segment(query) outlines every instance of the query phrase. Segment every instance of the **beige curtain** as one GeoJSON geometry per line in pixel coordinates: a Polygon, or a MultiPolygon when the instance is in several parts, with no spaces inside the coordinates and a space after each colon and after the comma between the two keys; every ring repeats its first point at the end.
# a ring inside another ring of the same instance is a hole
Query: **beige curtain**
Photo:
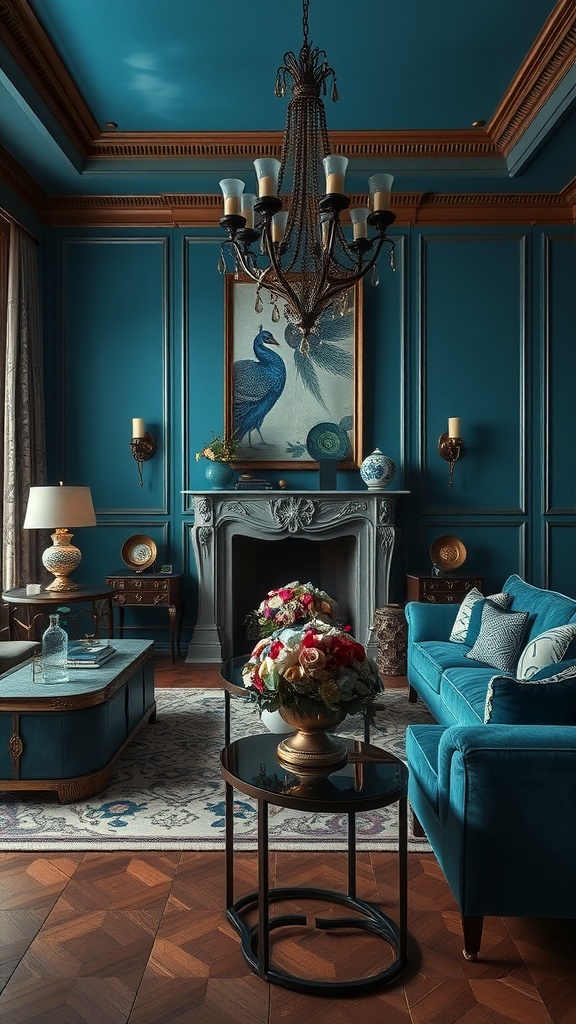
{"type": "Polygon", "coordinates": [[[30,485],[45,484],[45,445],[41,323],[39,296],[37,244],[27,232],[10,221],[8,235],[3,231],[3,256],[7,258],[2,276],[4,307],[2,320],[6,327],[0,367],[4,379],[3,428],[0,440],[2,460],[2,590],[6,591],[38,579],[42,564],[41,557],[45,538],[38,535],[38,531],[23,531],[22,527],[30,485]]]}

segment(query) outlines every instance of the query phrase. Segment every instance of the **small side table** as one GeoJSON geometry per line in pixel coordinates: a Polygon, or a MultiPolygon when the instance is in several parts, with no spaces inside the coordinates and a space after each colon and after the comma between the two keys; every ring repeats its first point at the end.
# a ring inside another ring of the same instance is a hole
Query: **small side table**
{"type": "Polygon", "coordinates": [[[221,753],[221,766],[226,785],[225,809],[226,905],[227,916],[240,935],[243,954],[249,966],[261,979],[296,991],[319,995],[355,995],[370,991],[389,982],[403,970],[407,962],[407,767],[391,753],[358,741],[348,740],[348,765],[313,786],[301,786],[298,778],[280,766],[276,754],[279,736],[258,734],[237,740],[227,745],[221,753]],[[346,917],[314,918],[317,929],[357,928],[379,936],[392,948],[394,959],[386,968],[368,977],[339,981],[302,978],[275,967],[270,959],[270,933],[275,929],[306,925],[306,915],[290,913],[270,918],[270,904],[279,901],[302,901],[307,899],[339,904],[346,908],[346,917]],[[268,809],[270,805],[317,813],[347,814],[348,820],[348,892],[341,893],[315,888],[269,888],[268,809]],[[356,895],[356,843],[355,816],[357,812],[389,806],[398,803],[399,829],[398,872],[398,923],[356,895]],[[258,890],[234,901],[234,788],[258,801],[258,890]],[[247,919],[253,910],[257,910],[257,921],[252,925],[247,919]]]}
{"type": "Polygon", "coordinates": [[[123,638],[124,622],[124,610],[126,606],[167,607],[170,621],[170,635],[172,660],[175,664],[175,639],[178,653],[180,656],[180,646],[183,604],[183,573],[162,574],[150,573],[131,573],[121,572],[111,576],[107,576],[106,581],[116,592],[114,596],[114,604],[119,608],[119,637],[123,638]]]}
{"type": "MultiPolygon", "coordinates": [[[[10,640],[19,639],[19,631],[24,633],[27,640],[41,639],[42,626],[50,612],[61,606],[83,603],[92,605],[91,616],[95,629],[95,636],[100,637],[100,624],[106,620],[108,637],[112,638],[114,634],[112,602],[115,596],[112,586],[80,586],[74,590],[57,592],[45,590],[36,595],[27,595],[26,588],[19,588],[2,593],[2,600],[8,605],[9,631],[10,640]],[[26,621],[18,617],[19,609],[24,607],[26,611],[26,621]]],[[[78,635],[78,620],[82,612],[77,610],[71,617],[78,635]]]]}
{"type": "Polygon", "coordinates": [[[406,576],[407,600],[412,601],[445,604],[450,603],[461,603],[469,591],[474,587],[483,593],[484,578],[475,576],[466,576],[450,574],[440,577],[436,577],[425,574],[410,574],[406,576]]]}

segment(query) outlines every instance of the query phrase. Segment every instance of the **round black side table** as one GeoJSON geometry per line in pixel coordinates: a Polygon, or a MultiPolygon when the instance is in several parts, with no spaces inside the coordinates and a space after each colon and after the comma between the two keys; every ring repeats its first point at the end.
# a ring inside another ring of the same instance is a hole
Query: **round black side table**
{"type": "Polygon", "coordinates": [[[299,779],[279,764],[276,753],[279,737],[271,734],[260,734],[240,739],[226,745],[221,754],[222,773],[226,784],[225,820],[226,824],[226,913],[240,936],[243,955],[250,967],[261,979],[296,991],[318,995],[335,993],[345,996],[365,993],[388,983],[403,970],[407,962],[407,793],[408,771],[404,763],[390,753],[360,741],[346,740],[349,749],[347,765],[313,786],[302,786],[299,779]],[[346,908],[346,916],[334,919],[314,918],[317,929],[361,928],[382,938],[392,948],[394,959],[385,969],[368,977],[339,981],[326,981],[303,978],[278,968],[271,963],[270,934],[275,929],[306,925],[307,917],[300,914],[270,916],[270,905],[280,901],[308,899],[336,903],[346,908]],[[268,805],[318,813],[342,813],[348,816],[348,885],[346,894],[317,888],[269,888],[268,805]],[[398,803],[399,829],[398,867],[398,922],[356,895],[356,813],[388,806],[398,803]],[[234,788],[256,799],[258,804],[258,890],[234,901],[234,788]],[[257,909],[257,922],[251,925],[246,918],[257,909]]]}

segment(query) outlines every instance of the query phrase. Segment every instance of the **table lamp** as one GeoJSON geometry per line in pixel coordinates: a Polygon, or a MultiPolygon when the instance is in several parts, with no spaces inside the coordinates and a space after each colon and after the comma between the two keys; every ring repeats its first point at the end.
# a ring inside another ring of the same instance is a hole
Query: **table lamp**
{"type": "Polygon", "coordinates": [[[54,592],[63,592],[78,589],[78,584],[71,582],[68,577],[79,565],[82,557],[79,549],[70,543],[72,536],[68,528],[57,524],[67,523],[71,527],[97,526],[90,488],[81,486],[64,486],[61,482],[59,486],[31,486],[23,529],[53,529],[51,536],[53,545],[45,550],[41,558],[45,568],[55,576],[54,581],[47,586],[46,590],[54,592]]]}

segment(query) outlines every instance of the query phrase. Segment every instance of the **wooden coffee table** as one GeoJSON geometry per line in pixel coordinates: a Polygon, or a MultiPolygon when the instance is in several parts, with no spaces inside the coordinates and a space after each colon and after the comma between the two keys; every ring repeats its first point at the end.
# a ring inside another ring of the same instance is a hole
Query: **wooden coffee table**
{"type": "Polygon", "coordinates": [[[48,684],[33,679],[33,660],[0,677],[0,792],[27,791],[55,791],[62,803],[90,797],[105,788],[118,757],[139,731],[155,718],[153,642],[146,640],[114,640],[113,645],[117,653],[99,668],[70,669],[68,683],[48,684]]]}

